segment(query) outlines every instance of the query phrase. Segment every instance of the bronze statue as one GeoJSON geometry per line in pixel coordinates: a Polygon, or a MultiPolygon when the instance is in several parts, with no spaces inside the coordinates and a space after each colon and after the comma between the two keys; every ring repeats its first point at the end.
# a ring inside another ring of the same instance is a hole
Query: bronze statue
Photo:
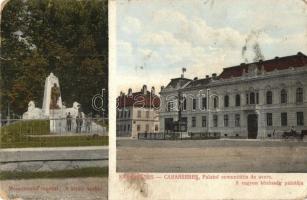
{"type": "Polygon", "coordinates": [[[51,96],[50,109],[58,109],[60,108],[58,104],[57,103],[58,100],[60,96],[60,90],[57,86],[55,82],[54,85],[51,89],[51,96]]]}

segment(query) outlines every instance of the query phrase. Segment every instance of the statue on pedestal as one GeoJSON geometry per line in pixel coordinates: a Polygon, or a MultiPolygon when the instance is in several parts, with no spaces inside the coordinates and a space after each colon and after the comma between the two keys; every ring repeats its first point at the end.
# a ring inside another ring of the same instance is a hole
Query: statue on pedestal
{"type": "Polygon", "coordinates": [[[50,109],[58,109],[60,108],[58,104],[57,103],[60,96],[60,91],[59,86],[58,88],[55,82],[54,85],[51,89],[51,96],[50,109]]]}
{"type": "Polygon", "coordinates": [[[43,113],[42,110],[42,109],[36,107],[34,101],[30,101],[28,105],[28,109],[27,112],[24,113],[22,118],[25,119],[42,119],[46,118],[43,113]]]}

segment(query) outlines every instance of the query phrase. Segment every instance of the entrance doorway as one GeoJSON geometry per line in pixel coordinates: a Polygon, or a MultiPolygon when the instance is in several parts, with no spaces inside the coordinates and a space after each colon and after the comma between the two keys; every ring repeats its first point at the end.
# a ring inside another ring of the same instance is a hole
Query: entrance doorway
{"type": "Polygon", "coordinates": [[[248,138],[251,139],[255,139],[257,138],[258,128],[258,115],[256,114],[251,114],[249,115],[248,116],[248,138]]]}
{"type": "Polygon", "coordinates": [[[166,132],[171,131],[173,131],[173,118],[165,118],[165,122],[164,120],[165,126],[165,130],[166,132]]]}

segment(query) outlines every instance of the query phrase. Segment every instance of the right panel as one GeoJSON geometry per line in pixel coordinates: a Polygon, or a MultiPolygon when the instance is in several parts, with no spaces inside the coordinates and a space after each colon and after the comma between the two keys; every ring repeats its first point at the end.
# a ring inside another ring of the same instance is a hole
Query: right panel
{"type": "Polygon", "coordinates": [[[120,81],[116,82],[117,93],[116,116],[116,173],[114,179],[119,182],[115,197],[119,199],[223,199],[235,198],[248,199],[255,198],[255,193],[259,199],[299,198],[306,195],[307,133],[307,74],[306,1],[216,1],[212,0],[204,1],[197,0],[189,1],[144,1],[118,1],[116,5],[117,10],[116,31],[116,76],[120,81]]]}

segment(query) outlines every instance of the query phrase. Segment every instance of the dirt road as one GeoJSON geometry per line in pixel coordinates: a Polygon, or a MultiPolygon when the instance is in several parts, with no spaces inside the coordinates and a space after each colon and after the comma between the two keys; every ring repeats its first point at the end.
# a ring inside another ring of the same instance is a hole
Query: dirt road
{"type": "Polygon", "coordinates": [[[118,140],[117,145],[117,171],[120,172],[273,172],[277,173],[282,172],[307,172],[307,141],[276,141],[244,140],[217,140],[193,141],[189,140],[185,141],[152,141],[130,140],[118,140]]]}

